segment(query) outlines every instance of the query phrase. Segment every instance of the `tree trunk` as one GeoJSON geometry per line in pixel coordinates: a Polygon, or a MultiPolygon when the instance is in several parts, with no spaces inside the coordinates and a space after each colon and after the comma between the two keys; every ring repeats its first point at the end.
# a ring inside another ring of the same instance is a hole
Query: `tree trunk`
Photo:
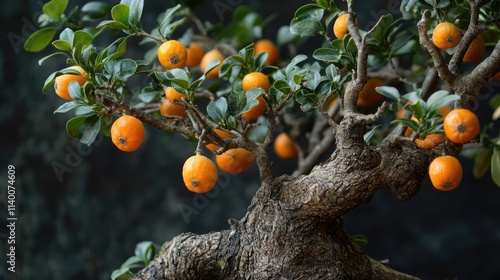
{"type": "Polygon", "coordinates": [[[296,177],[284,175],[262,185],[255,195],[244,218],[238,221],[230,219],[230,230],[199,235],[188,233],[177,236],[166,246],[149,266],[137,274],[135,279],[416,279],[411,276],[396,272],[385,265],[369,258],[353,241],[343,227],[341,216],[358,205],[369,201],[375,191],[386,188],[402,200],[408,200],[417,192],[426,173],[425,168],[428,164],[428,156],[420,150],[404,149],[400,146],[381,146],[375,149],[366,145],[363,140],[364,127],[346,117],[342,123],[337,138],[337,149],[327,161],[314,168],[310,174],[296,177]]]}

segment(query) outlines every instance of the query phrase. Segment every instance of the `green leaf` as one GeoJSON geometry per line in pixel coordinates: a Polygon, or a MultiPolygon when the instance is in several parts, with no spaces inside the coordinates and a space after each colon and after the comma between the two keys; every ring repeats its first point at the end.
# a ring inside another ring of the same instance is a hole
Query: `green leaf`
{"type": "Polygon", "coordinates": [[[478,179],[482,177],[486,172],[490,166],[492,161],[492,157],[494,149],[493,148],[481,147],[477,153],[474,158],[474,162],[473,173],[475,178],[478,179]]]}
{"type": "Polygon", "coordinates": [[[338,50],[330,48],[318,48],[320,49],[316,49],[313,53],[313,57],[318,60],[322,60],[321,61],[334,63],[340,61],[341,57],[342,57],[338,50]]]}
{"type": "Polygon", "coordinates": [[[146,103],[150,103],[151,102],[163,94],[164,94],[164,90],[158,88],[153,86],[146,86],[148,87],[144,87],[140,94],[138,96],[140,100],[146,103]]]}
{"type": "Polygon", "coordinates": [[[228,96],[228,111],[230,115],[236,116],[243,112],[245,108],[247,101],[246,95],[242,92],[232,91],[228,96]]]}
{"type": "Polygon", "coordinates": [[[143,258],[134,255],[134,256],[129,257],[121,266],[121,268],[138,269],[145,267],[145,263],[143,258]]]}
{"type": "Polygon", "coordinates": [[[324,13],[324,9],[319,6],[315,4],[308,4],[303,6],[296,11],[295,16],[290,25],[290,31],[294,34],[302,36],[310,36],[324,31],[324,28],[321,22],[324,13]]]}
{"type": "Polygon", "coordinates": [[[24,49],[29,52],[37,52],[41,51],[48,45],[49,45],[55,35],[57,31],[57,28],[47,27],[38,30],[29,36],[24,45],[24,49]]]}
{"type": "Polygon", "coordinates": [[[134,60],[130,59],[126,58],[128,59],[124,59],[120,60],[118,64],[117,63],[118,70],[116,73],[120,76],[122,80],[125,80],[134,75],[137,69],[137,64],[134,60]]]}
{"type": "Polygon", "coordinates": [[[75,52],[81,52],[81,50],[91,44],[93,40],[93,36],[89,33],[85,31],[81,30],[79,30],[74,32],[74,35],[72,45],[75,50],[75,52]]]}
{"type": "Polygon", "coordinates": [[[69,59],[69,57],[66,53],[60,52],[56,52],[42,58],[38,61],[39,66],[40,65],[46,60],[52,57],[62,55],[69,59]]]}
{"type": "Polygon", "coordinates": [[[50,87],[53,87],[55,80],[56,75],[57,77],[58,71],[55,72],[51,73],[46,79],[43,86],[42,91],[45,95],[50,87]]]}
{"type": "Polygon", "coordinates": [[[262,143],[265,141],[267,132],[268,120],[265,116],[261,116],[257,119],[256,123],[260,124],[254,127],[249,130],[247,135],[248,139],[255,143],[262,143]]]}
{"type": "Polygon", "coordinates": [[[381,125],[376,125],[369,131],[365,133],[363,137],[366,144],[370,145],[370,142],[373,137],[378,129],[379,127],[380,129],[381,125]]]}
{"type": "Polygon", "coordinates": [[[81,12],[83,16],[82,19],[88,21],[92,21],[100,19],[106,18],[107,16],[110,12],[110,6],[108,3],[97,1],[91,1],[84,4],[81,9],[81,12]]]}
{"type": "Polygon", "coordinates": [[[422,120],[423,116],[425,116],[427,112],[427,107],[425,102],[421,99],[414,103],[408,106],[413,113],[413,114],[419,121],[422,120]]]}
{"type": "Polygon", "coordinates": [[[93,143],[97,136],[100,130],[101,124],[101,118],[95,115],[91,116],[87,116],[84,121],[81,125],[80,127],[81,133],[80,142],[89,146],[93,143]]]}
{"type": "Polygon", "coordinates": [[[155,256],[156,252],[154,243],[150,241],[142,241],[136,245],[134,252],[135,256],[136,256],[142,259],[146,264],[146,261],[150,260],[155,256]]]}
{"type": "Polygon", "coordinates": [[[391,122],[392,124],[397,123],[402,123],[414,131],[417,131],[420,124],[415,121],[414,120],[401,118],[402,119],[398,119],[391,122]]]}
{"type": "Polygon", "coordinates": [[[387,32],[390,26],[393,22],[393,18],[392,14],[385,14],[387,15],[383,15],[379,21],[379,23],[374,29],[372,33],[371,33],[373,37],[379,44],[383,44],[387,37],[387,32]]]}
{"type": "Polygon", "coordinates": [[[131,272],[129,268],[122,268],[115,270],[112,272],[111,279],[114,280],[127,280],[132,278],[133,276],[134,278],[134,273],[131,272]]]}
{"type": "Polygon", "coordinates": [[[238,66],[243,66],[244,62],[244,60],[241,56],[237,55],[233,55],[228,57],[222,61],[220,69],[219,74],[220,77],[224,77],[230,72],[233,67],[238,66]]]}
{"type": "Polygon", "coordinates": [[[106,27],[110,29],[117,30],[127,30],[128,28],[126,25],[121,22],[113,20],[106,20],[99,23],[96,28],[102,28],[106,27]]]}
{"type": "Polygon", "coordinates": [[[128,20],[130,26],[137,26],[140,22],[143,10],[143,4],[144,6],[143,0],[122,0],[120,4],[127,4],[130,8],[130,12],[128,20]]]}
{"type": "Polygon", "coordinates": [[[400,94],[397,88],[388,86],[378,86],[380,87],[376,87],[376,91],[385,97],[392,100],[397,101],[400,99],[400,94]]]}
{"type": "Polygon", "coordinates": [[[75,100],[81,100],[81,95],[80,86],[78,82],[74,81],[73,81],[69,84],[68,89],[69,95],[75,100]]]}
{"type": "Polygon", "coordinates": [[[352,238],[355,244],[356,244],[360,247],[366,246],[368,244],[368,240],[366,236],[363,234],[356,234],[352,236],[352,238]]]}
{"type": "Polygon", "coordinates": [[[68,41],[62,40],[56,40],[52,42],[52,45],[56,48],[60,50],[71,52],[72,48],[70,43],[68,41]]]}
{"type": "Polygon", "coordinates": [[[214,59],[210,61],[207,66],[205,70],[204,74],[206,77],[206,74],[215,68],[220,64],[220,61],[216,60],[218,59],[214,59]]]}
{"type": "Polygon", "coordinates": [[[125,26],[128,27],[129,25],[129,21],[128,21],[130,14],[130,9],[129,5],[125,4],[118,4],[113,7],[111,11],[112,18],[113,20],[121,23],[125,26]]]}
{"type": "Polygon", "coordinates": [[[227,101],[225,97],[220,97],[219,99],[214,102],[211,102],[207,107],[207,111],[208,115],[212,118],[212,120],[216,122],[220,122],[224,119],[227,114],[228,110],[228,105],[227,101]]]}
{"type": "Polygon", "coordinates": [[[47,15],[57,22],[61,20],[61,17],[65,10],[67,6],[68,2],[68,0],[51,0],[51,1],[45,4],[42,8],[43,13],[47,15]]]}
{"type": "Polygon", "coordinates": [[[171,20],[171,18],[173,15],[181,6],[182,5],[178,4],[176,6],[167,10],[166,11],[164,17],[162,21],[158,27],[158,31],[163,38],[167,37],[168,33],[167,35],[166,30],[169,28],[165,28],[165,25],[169,23],[171,20]]]}
{"type": "Polygon", "coordinates": [[[74,101],[69,101],[64,103],[60,106],[54,111],[54,115],[56,113],[65,113],[81,105],[81,104],[78,103],[74,101]]]}
{"type": "Polygon", "coordinates": [[[307,59],[307,56],[305,55],[300,54],[300,55],[295,56],[287,66],[285,70],[286,76],[288,77],[294,69],[297,64],[307,59]]]}
{"type": "MultiPolygon", "coordinates": [[[[491,161],[491,172],[492,178],[496,185],[500,187],[500,148],[495,148],[493,152],[492,158],[491,161]]],[[[500,141],[496,143],[500,145],[500,141]]]]}
{"type": "Polygon", "coordinates": [[[460,99],[461,98],[457,95],[453,94],[454,95],[448,95],[441,98],[437,100],[431,104],[428,103],[429,111],[433,112],[438,110],[460,99]]]}
{"type": "Polygon", "coordinates": [[[66,128],[67,134],[71,137],[79,139],[81,135],[80,132],[80,126],[82,125],[86,118],[86,116],[77,116],[77,117],[70,119],[66,124],[66,128]]]}

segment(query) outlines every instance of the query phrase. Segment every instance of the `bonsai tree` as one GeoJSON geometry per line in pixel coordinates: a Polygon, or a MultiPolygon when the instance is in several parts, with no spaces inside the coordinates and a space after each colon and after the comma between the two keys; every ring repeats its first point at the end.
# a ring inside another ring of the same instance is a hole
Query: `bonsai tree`
{"type": "MultiPolygon", "coordinates": [[[[481,91],[497,78],[500,71],[499,1],[417,1],[403,0],[398,15],[384,14],[369,24],[357,18],[351,1],[318,0],[298,8],[289,25],[280,28],[274,40],[261,38],[262,30],[268,21],[243,5],[235,9],[232,22],[225,26],[203,22],[185,5],[178,4],[162,13],[157,28],[151,31],[142,29],[141,18],[144,2],[139,0],[123,1],[112,7],[103,2],[91,2],[67,12],[68,1],[52,0],[43,6],[42,27],[26,41],[25,50],[40,51],[50,44],[58,51],[40,60],[40,64],[49,59],[64,58],[69,67],[48,75],[42,92],[52,91],[65,100],[54,113],[76,113],[67,123],[67,133],[89,146],[101,132],[121,150],[128,152],[136,151],[143,143],[146,125],[168,132],[181,134],[192,143],[193,156],[186,160],[181,175],[187,188],[196,193],[209,192],[217,182],[219,172],[242,173],[256,162],[261,183],[244,216],[229,220],[228,229],[204,234],[182,233],[159,248],[151,243],[139,243],[135,255],[111,276],[115,279],[415,279],[365,255],[360,245],[366,241],[363,236],[350,236],[343,227],[342,216],[371,198],[378,190],[388,190],[401,200],[408,201],[418,192],[427,173],[436,189],[449,192],[459,186],[463,170],[457,156],[464,149],[475,149],[474,175],[481,178],[489,169],[496,184],[500,186],[500,142],[493,126],[479,122],[475,112],[481,91]],[[297,161],[297,168],[292,174],[276,175],[271,170],[270,148],[282,159],[297,161]],[[138,42],[132,38],[141,38],[146,55],[138,60],[127,53],[127,47],[138,42]],[[297,48],[314,35],[323,41],[310,53],[297,53],[297,48]],[[133,77],[145,78],[149,83],[132,91],[133,77]]],[[[491,98],[495,119],[500,116],[499,96],[491,98]]]]}

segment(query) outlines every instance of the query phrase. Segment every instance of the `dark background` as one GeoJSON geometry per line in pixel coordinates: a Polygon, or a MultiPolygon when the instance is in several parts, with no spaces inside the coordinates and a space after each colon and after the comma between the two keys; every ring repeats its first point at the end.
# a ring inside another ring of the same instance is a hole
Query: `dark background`
{"type": "MultiPolygon", "coordinates": [[[[34,23],[43,3],[35,1],[17,1],[7,0],[0,11],[2,36],[0,58],[1,93],[0,98],[0,136],[1,158],[0,218],[6,222],[6,179],[7,165],[11,164],[16,167],[16,214],[18,218],[16,232],[16,274],[8,272],[6,263],[7,245],[5,234],[7,230],[1,222],[0,279],[110,279],[111,272],[131,256],[137,243],[146,239],[160,244],[185,231],[204,233],[228,228],[227,218],[242,218],[253,194],[259,185],[256,167],[238,177],[225,174],[211,197],[189,193],[182,184],[181,175],[182,162],[192,153],[188,143],[183,137],[167,134],[147,126],[147,138],[142,147],[134,153],[124,153],[116,149],[108,138],[103,136],[91,147],[86,147],[65,134],[65,122],[71,117],[71,113],[54,115],[53,111],[63,102],[50,89],[46,96],[40,91],[44,80],[52,72],[65,67],[63,59],[53,59],[39,67],[37,61],[51,51],[50,46],[44,53],[27,53],[22,50],[22,42],[11,43],[6,34],[14,34],[24,39],[36,30],[30,27],[34,23]],[[54,172],[53,165],[66,164],[72,171],[63,174],[60,181],[54,172]],[[180,207],[194,211],[189,217],[183,216],[180,207]]],[[[489,175],[480,180],[472,179],[472,161],[462,157],[465,177],[457,190],[445,193],[434,190],[426,179],[420,192],[409,202],[401,202],[388,193],[381,191],[374,196],[370,203],[359,207],[344,217],[346,228],[351,234],[364,233],[370,242],[364,249],[375,259],[388,259],[396,269],[427,279],[497,279],[500,274],[499,256],[500,242],[500,190],[493,183],[489,175]]],[[[264,32],[264,36],[274,39],[276,32],[273,28],[288,24],[295,10],[307,1],[239,1],[266,15],[278,12],[278,17],[264,32]]],[[[374,16],[389,8],[387,1],[371,1],[359,5],[360,24],[372,21],[374,16]]],[[[171,1],[146,1],[144,16],[147,24],[154,24],[158,12],[172,6],[171,1]]],[[[214,1],[206,1],[203,7],[195,9],[202,19],[220,20],[215,12],[214,1]]],[[[275,174],[290,172],[294,165],[275,158],[275,174]]],[[[483,116],[492,116],[485,99],[496,91],[497,87],[492,91],[485,91],[480,105],[483,116]]],[[[230,12],[225,12],[225,19],[230,19],[230,12]]]]}

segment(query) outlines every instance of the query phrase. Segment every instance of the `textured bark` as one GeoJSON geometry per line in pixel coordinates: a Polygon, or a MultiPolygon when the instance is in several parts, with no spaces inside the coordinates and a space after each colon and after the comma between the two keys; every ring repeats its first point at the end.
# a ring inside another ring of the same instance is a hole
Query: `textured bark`
{"type": "Polygon", "coordinates": [[[294,177],[285,175],[263,184],[254,197],[246,215],[240,220],[230,220],[230,230],[199,235],[187,233],[176,236],[148,267],[137,274],[135,279],[382,279],[415,279],[411,276],[396,272],[390,268],[371,259],[355,244],[343,227],[341,216],[361,203],[366,203],[378,189],[391,190],[399,199],[408,200],[418,191],[426,171],[428,156],[420,150],[404,149],[400,146],[384,146],[373,148],[366,145],[362,137],[365,131],[364,124],[353,115],[347,117],[341,122],[337,135],[337,149],[328,160],[314,168],[310,174],[294,177]]]}

